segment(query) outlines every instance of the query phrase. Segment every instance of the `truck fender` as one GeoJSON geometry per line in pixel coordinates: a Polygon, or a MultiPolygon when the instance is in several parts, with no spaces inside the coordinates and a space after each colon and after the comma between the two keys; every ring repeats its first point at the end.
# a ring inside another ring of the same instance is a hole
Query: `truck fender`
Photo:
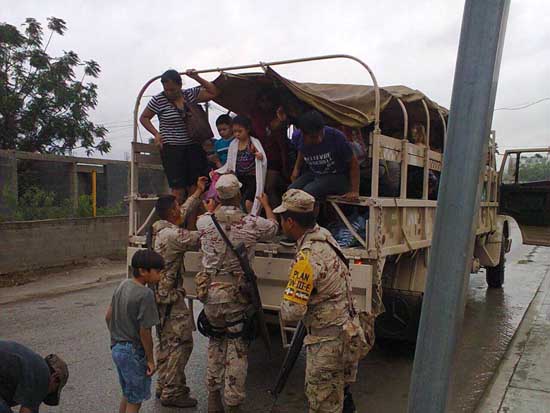
{"type": "Polygon", "coordinates": [[[494,267],[498,265],[500,260],[500,254],[503,238],[507,244],[504,247],[506,252],[510,251],[511,241],[509,238],[509,216],[497,215],[496,224],[496,230],[493,232],[477,236],[474,251],[474,257],[478,258],[481,266],[486,267],[494,267]]]}

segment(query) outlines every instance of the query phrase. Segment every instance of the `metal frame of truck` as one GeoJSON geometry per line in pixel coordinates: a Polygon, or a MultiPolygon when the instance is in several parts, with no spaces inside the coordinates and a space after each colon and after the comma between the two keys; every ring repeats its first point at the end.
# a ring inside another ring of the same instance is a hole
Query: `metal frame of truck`
{"type": "MultiPolygon", "coordinates": [[[[371,196],[363,197],[357,202],[349,202],[337,197],[331,197],[327,200],[359,242],[361,247],[343,249],[350,260],[354,295],[361,307],[382,315],[377,323],[381,334],[396,338],[415,339],[420,306],[427,274],[428,259],[437,202],[428,198],[429,170],[441,171],[444,154],[430,149],[430,134],[433,122],[440,121],[446,139],[447,124],[442,109],[436,114],[428,109],[427,101],[421,100],[425,112],[426,146],[411,144],[407,139],[409,118],[406,103],[397,98],[403,117],[403,135],[400,139],[384,135],[380,129],[380,93],[377,81],[369,66],[355,57],[347,55],[330,55],[307,58],[202,70],[197,73],[224,72],[255,68],[265,69],[271,66],[334,59],[350,59],[362,65],[370,75],[375,91],[375,111],[374,128],[368,139],[370,165],[378,165],[380,161],[400,162],[400,197],[379,197],[379,169],[372,166],[371,196]],[[342,204],[370,207],[365,240],[355,232],[341,209],[342,204]],[[423,169],[422,199],[407,199],[407,177],[409,164],[423,169]]],[[[486,167],[482,179],[486,197],[482,200],[479,212],[472,271],[476,272],[482,267],[498,267],[505,252],[510,249],[508,218],[498,214],[498,178],[495,155],[496,149],[495,137],[492,133],[487,154],[486,167]]],[[[145,247],[145,231],[153,220],[155,196],[144,196],[139,193],[138,178],[140,164],[160,164],[160,156],[155,145],[138,143],[138,117],[139,105],[145,91],[159,76],[146,83],[138,94],[134,110],[134,136],[132,144],[129,207],[129,236],[128,263],[136,249],[145,247]]],[[[258,244],[254,264],[265,309],[277,314],[282,293],[287,281],[287,274],[295,249],[282,246],[277,243],[258,244]]],[[[186,274],[183,280],[189,296],[193,298],[194,286],[192,275],[200,268],[200,252],[187,252],[185,259],[186,274]]],[[[286,326],[279,320],[284,345],[288,345],[285,331],[292,331],[292,326],[286,326]]]]}

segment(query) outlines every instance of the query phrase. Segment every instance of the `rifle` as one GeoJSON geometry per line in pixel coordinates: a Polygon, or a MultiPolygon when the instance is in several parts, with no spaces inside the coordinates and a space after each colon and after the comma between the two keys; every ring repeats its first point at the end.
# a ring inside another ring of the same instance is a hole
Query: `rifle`
{"type": "MultiPolygon", "coordinates": [[[[272,408],[273,409],[277,401],[278,397],[282,391],[300,353],[304,339],[307,334],[307,331],[302,321],[299,321],[295,331],[290,345],[278,375],[274,388],[270,392],[274,398],[272,408]]],[[[347,268],[349,268],[349,263],[348,261],[341,251],[329,242],[327,242],[336,254],[342,261],[347,268]]]]}
{"type": "Polygon", "coordinates": [[[249,298],[252,306],[255,312],[255,322],[261,338],[267,350],[270,357],[272,352],[270,338],[266,323],[261,300],[257,283],[257,277],[250,265],[245,245],[241,242],[236,246],[233,245],[221,227],[214,214],[212,214],[211,217],[214,224],[224,241],[237,258],[244,274],[245,280],[249,287],[249,298]]]}
{"type": "Polygon", "coordinates": [[[302,321],[300,321],[297,326],[292,338],[291,343],[280,370],[274,387],[271,391],[272,396],[274,397],[273,406],[275,405],[278,397],[282,391],[300,353],[304,339],[307,334],[307,331],[302,321]]]}

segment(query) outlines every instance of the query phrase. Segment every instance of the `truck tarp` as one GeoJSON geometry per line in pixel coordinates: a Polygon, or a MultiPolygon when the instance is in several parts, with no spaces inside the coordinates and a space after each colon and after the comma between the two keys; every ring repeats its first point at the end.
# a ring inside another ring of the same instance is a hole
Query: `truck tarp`
{"type": "MultiPolygon", "coordinates": [[[[215,101],[233,112],[240,114],[251,114],[256,104],[256,98],[261,91],[268,88],[274,88],[278,90],[284,103],[285,109],[298,114],[305,104],[318,110],[337,123],[352,127],[364,127],[372,123],[375,118],[375,90],[373,86],[346,84],[327,84],[298,82],[283,77],[271,68],[267,68],[265,73],[248,73],[242,74],[222,73],[214,82],[221,92],[215,101]]],[[[424,99],[430,111],[430,118],[437,118],[439,111],[446,117],[448,113],[447,109],[440,106],[421,92],[401,85],[380,87],[380,110],[382,119],[385,110],[396,103],[397,98],[401,99],[406,106],[415,103],[420,103],[424,99]]]]}

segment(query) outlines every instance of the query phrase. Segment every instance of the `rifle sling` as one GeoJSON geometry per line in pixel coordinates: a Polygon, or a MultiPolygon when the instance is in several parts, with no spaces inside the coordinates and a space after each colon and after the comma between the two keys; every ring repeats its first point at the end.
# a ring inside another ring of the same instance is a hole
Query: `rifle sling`
{"type": "Polygon", "coordinates": [[[242,262],[242,258],[232,243],[227,236],[227,235],[220,225],[214,214],[210,215],[214,224],[220,235],[226,244],[229,249],[233,252],[237,258],[241,267],[242,270],[245,271],[245,267],[242,262]]]}

